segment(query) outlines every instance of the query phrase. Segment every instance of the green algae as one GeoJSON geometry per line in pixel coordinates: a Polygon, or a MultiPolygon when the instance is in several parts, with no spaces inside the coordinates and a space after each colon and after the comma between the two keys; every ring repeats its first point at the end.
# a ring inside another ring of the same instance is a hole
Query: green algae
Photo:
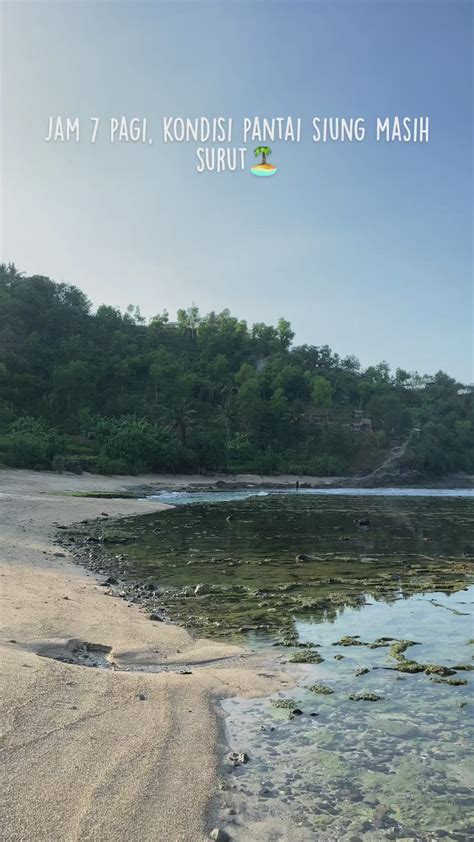
{"type": "Polygon", "coordinates": [[[423,664],[418,663],[414,661],[410,661],[403,659],[401,659],[395,668],[399,672],[412,674],[424,672],[425,668],[423,664]]]}
{"type": "MultiPolygon", "coordinates": [[[[392,604],[396,599],[430,591],[453,593],[466,585],[470,572],[470,562],[462,556],[467,526],[462,516],[469,501],[413,500],[390,500],[389,508],[382,497],[370,500],[370,511],[375,527],[362,536],[353,523],[358,517],[367,515],[368,501],[363,498],[321,498],[283,494],[220,504],[208,501],[114,522],[112,518],[69,532],[70,544],[88,567],[119,575],[122,587],[139,587],[133,596],[154,610],[144,588],[151,579],[157,583],[168,617],[202,635],[232,639],[248,633],[282,639],[284,645],[293,646],[299,642],[294,629],[295,618],[332,620],[346,607],[363,607],[368,599],[392,604]],[[322,563],[295,566],[295,554],[318,556],[322,563]],[[204,583],[212,589],[212,595],[194,597],[195,586],[204,583]],[[117,557],[117,543],[127,543],[126,556],[117,557]],[[433,537],[428,550],[420,535],[425,530],[433,537]],[[350,545],[340,543],[340,535],[352,535],[350,545]],[[441,518],[440,508],[449,514],[441,518]]],[[[390,639],[379,639],[367,644],[353,634],[337,645],[376,648],[390,645],[390,639]]]]}
{"type": "Polygon", "coordinates": [[[306,688],[313,693],[324,695],[332,695],[335,691],[330,687],[320,683],[316,683],[306,688]]]}
{"type": "Polygon", "coordinates": [[[384,699],[384,697],[376,693],[367,691],[365,692],[357,693],[349,695],[349,699],[353,701],[368,701],[373,702],[380,701],[384,699]]]}
{"type": "Polygon", "coordinates": [[[288,660],[292,663],[305,664],[318,664],[323,662],[325,660],[317,652],[313,651],[301,651],[291,655],[288,660]]]}
{"type": "Polygon", "coordinates": [[[391,645],[389,649],[389,655],[399,660],[405,660],[403,657],[403,653],[410,647],[414,645],[418,645],[416,641],[406,640],[395,640],[391,645]]]}
{"type": "Polygon", "coordinates": [[[298,703],[294,699],[288,698],[280,698],[271,700],[271,705],[276,708],[283,709],[292,710],[298,708],[298,703]]]}
{"type": "MultiPolygon", "coordinates": [[[[277,643],[270,656],[282,660],[289,654],[277,647],[287,645],[298,654],[317,647],[299,643],[309,633],[322,643],[323,667],[314,671],[293,694],[304,699],[245,700],[244,738],[233,743],[252,747],[252,761],[242,771],[241,787],[249,792],[255,775],[258,810],[277,801],[258,797],[263,778],[271,777],[274,793],[287,792],[297,819],[307,823],[309,838],[363,839],[372,842],[385,838],[451,838],[466,842],[470,837],[465,780],[456,771],[469,752],[470,708],[465,709],[467,690],[443,687],[445,672],[423,674],[428,666],[456,671],[469,656],[462,649],[470,632],[462,615],[427,608],[433,623],[418,633],[417,609],[431,592],[446,603],[472,580],[471,564],[462,557],[471,501],[367,500],[295,500],[282,495],[280,499],[261,498],[243,503],[204,504],[113,523],[112,519],[78,529],[71,544],[92,568],[118,575],[127,597],[151,609],[165,605],[167,616],[198,634],[249,642],[251,646],[277,643]],[[384,704],[353,704],[360,683],[354,671],[372,667],[366,683],[384,697],[384,704]],[[410,625],[391,623],[406,598],[420,595],[410,625]],[[351,521],[365,509],[374,525],[369,534],[352,536],[351,521]],[[358,619],[386,611],[387,621],[373,632],[358,619]],[[110,531],[129,534],[131,540],[124,549],[101,539],[110,531]],[[324,559],[324,563],[294,565],[295,555],[303,552],[324,559]],[[444,631],[461,627],[462,635],[443,648],[444,631]],[[344,656],[330,647],[336,637],[359,641],[341,647],[344,656]],[[421,649],[402,649],[408,637],[420,634],[421,649]],[[315,713],[319,716],[291,719],[296,708],[315,713]],[[336,690],[322,683],[306,687],[320,673],[336,690]],[[255,710],[255,737],[247,728],[251,710],[255,710]],[[202,582],[210,593],[195,597],[194,590],[202,582]],[[260,734],[266,715],[276,726],[260,734]],[[434,538],[428,548],[419,536],[422,531],[434,538]],[[404,672],[422,673],[398,683],[404,672]],[[341,535],[351,535],[351,544],[340,542],[341,535]],[[154,594],[148,597],[146,587],[153,584],[154,594]],[[376,637],[389,632],[401,638],[376,637]],[[433,641],[427,639],[427,629],[433,630],[433,641]],[[98,543],[86,541],[92,532],[98,543]]],[[[278,811],[287,796],[278,796],[278,811]]]]}
{"type": "Polygon", "coordinates": [[[360,640],[358,636],[344,636],[339,640],[334,642],[333,645],[337,645],[346,647],[351,646],[366,646],[367,644],[360,640]]]}
{"type": "Polygon", "coordinates": [[[112,500],[119,499],[138,499],[139,495],[137,492],[103,491],[77,491],[73,492],[65,492],[65,496],[84,498],[103,499],[108,499],[112,500]]]}
{"type": "Polygon", "coordinates": [[[454,678],[449,678],[433,677],[432,679],[435,683],[439,683],[446,684],[452,686],[466,686],[468,683],[466,679],[454,678]]]}
{"type": "Polygon", "coordinates": [[[432,664],[424,665],[424,669],[425,673],[429,675],[449,676],[455,674],[455,670],[448,667],[442,665],[432,664]]]}

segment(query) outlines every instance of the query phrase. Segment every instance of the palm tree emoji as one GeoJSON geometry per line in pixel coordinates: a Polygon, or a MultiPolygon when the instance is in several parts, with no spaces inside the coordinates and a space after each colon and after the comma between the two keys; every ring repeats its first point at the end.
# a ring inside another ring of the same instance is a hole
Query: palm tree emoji
{"type": "Polygon", "coordinates": [[[267,156],[271,156],[271,148],[267,146],[257,146],[254,151],[255,157],[262,156],[261,166],[266,165],[267,161],[267,156]]]}

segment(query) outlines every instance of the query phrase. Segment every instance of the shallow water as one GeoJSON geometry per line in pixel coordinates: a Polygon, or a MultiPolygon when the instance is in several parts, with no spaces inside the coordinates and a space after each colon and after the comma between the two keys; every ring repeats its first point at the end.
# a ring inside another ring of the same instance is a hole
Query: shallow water
{"type": "Polygon", "coordinates": [[[421,662],[449,665],[472,664],[473,587],[447,599],[444,592],[413,596],[390,605],[375,602],[358,611],[349,608],[331,623],[298,622],[300,640],[317,642],[323,663],[305,666],[296,686],[278,696],[292,699],[303,714],[295,716],[288,710],[273,707],[268,699],[244,701],[235,698],[224,702],[230,747],[250,753],[250,762],[231,771],[231,793],[242,823],[235,826],[234,839],[247,839],[245,828],[251,825],[256,838],[280,838],[275,835],[265,836],[265,825],[277,811],[284,839],[327,839],[331,840],[432,839],[445,838],[466,840],[474,838],[473,807],[474,765],[472,715],[473,672],[457,672],[468,684],[459,686],[438,683],[424,673],[403,675],[393,668],[397,663],[385,647],[371,649],[366,646],[334,646],[344,636],[358,634],[365,643],[384,636],[410,638],[420,642],[409,649],[409,657],[421,662]],[[349,696],[369,691],[381,697],[376,702],[350,700],[349,696]],[[319,695],[306,689],[318,682],[333,690],[332,695],[319,695]],[[437,607],[431,600],[460,610],[458,615],[437,607]],[[364,675],[355,675],[361,668],[370,670],[364,675]]]}
{"type": "Polygon", "coordinates": [[[163,512],[100,525],[101,553],[107,555],[128,579],[155,588],[170,617],[203,634],[233,637],[251,632],[255,642],[267,643],[269,636],[278,639],[295,636],[295,618],[335,619],[346,606],[361,607],[370,599],[389,603],[414,593],[440,589],[449,594],[464,586],[472,566],[472,502],[469,498],[435,497],[351,496],[280,494],[243,498],[241,494],[222,501],[204,499],[163,512]],[[200,584],[200,593],[194,597],[194,589],[200,584]]]}
{"type": "MultiPolygon", "coordinates": [[[[292,700],[289,709],[273,706],[271,699],[249,700],[226,700],[228,742],[236,752],[248,751],[250,762],[229,769],[221,796],[222,822],[235,840],[346,840],[352,842],[391,839],[432,840],[446,838],[465,841],[474,838],[472,822],[472,653],[474,592],[472,499],[464,492],[454,492],[346,495],[339,493],[277,493],[248,497],[244,493],[180,498],[178,508],[152,515],[99,524],[91,552],[94,564],[104,570],[118,569],[137,599],[201,634],[244,640],[253,647],[266,647],[293,674],[296,686],[275,696],[292,700]],[[415,641],[400,654],[384,638],[415,641]],[[309,655],[321,662],[295,666],[287,661],[309,655]],[[307,689],[317,683],[333,691],[325,695],[307,689]],[[349,699],[359,694],[376,694],[376,701],[349,699]],[[336,643],[349,636],[349,646],[336,643]]],[[[80,529],[74,540],[81,542],[80,529]]]]}
{"type": "Polygon", "coordinates": [[[308,495],[312,496],[363,497],[438,497],[474,498],[474,489],[393,488],[325,488],[313,489],[301,488],[297,491],[279,488],[264,490],[257,488],[238,491],[160,491],[150,495],[148,499],[153,499],[176,505],[183,505],[191,503],[214,502],[227,502],[254,497],[283,494],[288,495],[294,494],[300,496],[308,495]]]}

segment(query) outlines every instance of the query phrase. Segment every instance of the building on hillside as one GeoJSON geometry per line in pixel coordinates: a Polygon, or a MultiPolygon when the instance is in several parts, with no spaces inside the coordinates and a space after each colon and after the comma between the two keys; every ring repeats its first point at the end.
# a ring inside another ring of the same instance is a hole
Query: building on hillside
{"type": "Polygon", "coordinates": [[[363,410],[355,410],[353,418],[351,425],[351,431],[355,432],[362,433],[372,432],[373,428],[371,418],[364,416],[363,410]]]}

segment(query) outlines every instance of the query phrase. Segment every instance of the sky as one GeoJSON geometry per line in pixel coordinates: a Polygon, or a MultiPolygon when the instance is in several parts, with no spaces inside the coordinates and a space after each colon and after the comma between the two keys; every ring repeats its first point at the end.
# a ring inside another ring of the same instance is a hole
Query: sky
{"type": "Polygon", "coordinates": [[[6,0],[1,7],[1,44],[2,110],[0,260],[14,262],[19,270],[75,284],[85,291],[94,304],[138,305],[145,316],[197,304],[202,312],[227,308],[249,322],[275,323],[281,315],[290,320],[298,343],[329,345],[341,355],[356,354],[365,366],[385,360],[392,366],[432,374],[441,368],[465,383],[473,380],[472,355],[472,4],[466,0],[312,0],[262,0],[149,2],[6,0]],[[245,172],[196,172],[196,144],[162,144],[162,116],[232,116],[235,128],[231,146],[244,146],[239,126],[243,117],[301,116],[303,132],[301,143],[270,143],[277,176],[263,179],[250,174],[255,143],[248,141],[245,172]],[[430,143],[376,143],[373,133],[377,116],[429,116],[430,143]],[[312,143],[312,117],[365,117],[367,137],[363,143],[312,143]],[[147,117],[150,143],[109,143],[108,132],[110,117],[147,117]],[[45,142],[50,115],[81,119],[80,142],[45,142]],[[90,143],[91,116],[101,117],[96,143],[90,143]]]}

